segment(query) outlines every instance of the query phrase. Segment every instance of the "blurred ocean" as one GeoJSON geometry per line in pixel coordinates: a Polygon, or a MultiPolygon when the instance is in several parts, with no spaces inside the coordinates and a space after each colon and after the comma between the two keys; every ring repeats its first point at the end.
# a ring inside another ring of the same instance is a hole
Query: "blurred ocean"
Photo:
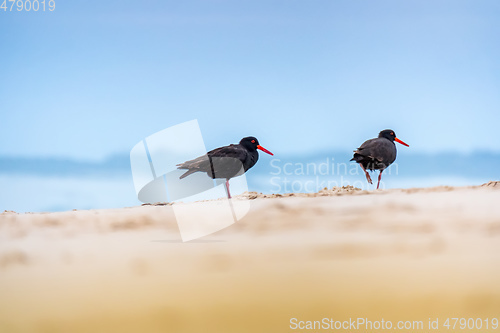
{"type": "MultiPolygon", "coordinates": [[[[19,212],[50,212],[83,209],[116,208],[140,205],[134,190],[128,153],[112,156],[102,162],[77,161],[73,160],[7,157],[0,157],[0,211],[9,210],[19,212]]],[[[268,193],[305,192],[317,191],[325,187],[352,185],[365,189],[374,189],[373,184],[369,187],[359,166],[349,160],[353,154],[349,152],[326,152],[297,156],[269,156],[261,154],[259,162],[247,174],[249,190],[268,193]]],[[[397,162],[383,173],[381,188],[400,188],[425,187],[441,185],[460,186],[481,184],[491,180],[500,180],[500,153],[476,152],[468,154],[445,153],[436,155],[412,153],[399,148],[397,162]]],[[[372,178],[376,183],[378,172],[372,174],[372,178]]]]}

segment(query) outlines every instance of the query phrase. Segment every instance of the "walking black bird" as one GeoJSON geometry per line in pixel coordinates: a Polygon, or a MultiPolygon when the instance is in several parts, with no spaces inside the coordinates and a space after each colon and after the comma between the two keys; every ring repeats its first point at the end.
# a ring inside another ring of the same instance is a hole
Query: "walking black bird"
{"type": "Polygon", "coordinates": [[[381,170],[378,179],[377,190],[379,187],[382,172],[385,169],[395,161],[397,153],[396,147],[394,141],[406,146],[409,147],[409,145],[397,138],[395,132],[392,130],[388,129],[380,132],[377,138],[371,139],[364,142],[358,149],[354,151],[354,156],[350,161],[358,162],[365,173],[367,181],[371,184],[373,184],[370,176],[367,171],[367,169],[372,170],[381,170]]]}
{"type": "Polygon", "coordinates": [[[210,151],[205,155],[196,158],[177,165],[178,169],[184,169],[189,170],[180,176],[180,180],[196,172],[204,172],[213,179],[217,178],[226,179],[225,185],[227,190],[228,198],[231,198],[229,187],[229,179],[233,178],[242,174],[255,165],[259,157],[258,149],[268,154],[273,155],[270,151],[260,146],[259,141],[254,137],[245,137],[237,144],[232,144],[228,146],[224,146],[210,151]]]}

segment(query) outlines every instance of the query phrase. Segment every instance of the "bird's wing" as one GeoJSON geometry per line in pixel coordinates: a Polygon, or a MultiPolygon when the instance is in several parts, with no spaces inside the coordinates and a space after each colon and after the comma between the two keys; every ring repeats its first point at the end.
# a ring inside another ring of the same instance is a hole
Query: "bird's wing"
{"type": "Polygon", "coordinates": [[[231,144],[231,145],[218,148],[210,151],[205,155],[196,158],[177,165],[179,169],[191,169],[195,170],[206,171],[210,170],[210,163],[208,157],[212,158],[229,158],[234,159],[239,161],[243,161],[246,159],[247,153],[245,149],[241,149],[238,145],[231,144]]]}
{"type": "Polygon", "coordinates": [[[248,154],[246,150],[240,146],[239,145],[231,144],[231,145],[218,148],[215,149],[207,153],[209,157],[224,157],[237,159],[241,161],[245,160],[248,154]]]}
{"type": "Polygon", "coordinates": [[[213,168],[212,171],[215,178],[231,178],[239,175],[243,173],[244,169],[243,165],[248,156],[247,150],[239,145],[231,145],[215,149],[208,153],[213,168]]]}
{"type": "Polygon", "coordinates": [[[376,145],[376,139],[371,139],[366,141],[361,145],[361,146],[354,151],[357,154],[366,157],[373,158],[374,153],[374,149],[376,145]]]}
{"type": "Polygon", "coordinates": [[[209,163],[207,155],[203,155],[191,160],[189,160],[185,162],[178,164],[177,165],[178,169],[189,169],[202,170],[208,167],[209,167],[209,163]]]}
{"type": "Polygon", "coordinates": [[[382,150],[385,150],[385,145],[380,142],[379,138],[375,138],[365,141],[355,152],[354,150],[355,156],[360,155],[364,158],[368,158],[372,160],[377,160],[380,162],[383,158],[382,159],[383,154],[381,154],[382,150]]]}
{"type": "Polygon", "coordinates": [[[382,162],[385,156],[391,153],[392,148],[393,150],[393,144],[389,140],[378,138],[374,138],[376,139],[371,139],[366,141],[359,147],[355,153],[374,160],[379,160],[377,161],[382,162]]]}

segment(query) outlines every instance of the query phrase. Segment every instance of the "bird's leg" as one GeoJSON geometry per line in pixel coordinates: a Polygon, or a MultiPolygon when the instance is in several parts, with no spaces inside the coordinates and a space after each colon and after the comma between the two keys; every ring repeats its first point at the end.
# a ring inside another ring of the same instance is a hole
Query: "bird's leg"
{"type": "Polygon", "coordinates": [[[229,187],[229,179],[226,179],[226,186],[228,197],[228,199],[232,199],[231,198],[229,187]]]}
{"type": "Polygon", "coordinates": [[[365,173],[366,178],[368,183],[373,184],[371,178],[369,174],[361,163],[358,165],[360,165],[362,169],[365,173]]]}
{"type": "Polygon", "coordinates": [[[378,179],[377,189],[379,189],[379,185],[380,183],[381,177],[383,170],[384,169],[382,169],[379,174],[378,179]]]}

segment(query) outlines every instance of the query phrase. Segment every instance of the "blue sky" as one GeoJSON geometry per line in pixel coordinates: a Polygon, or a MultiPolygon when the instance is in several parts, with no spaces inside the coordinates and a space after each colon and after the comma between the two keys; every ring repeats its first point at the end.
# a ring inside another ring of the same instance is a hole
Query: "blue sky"
{"type": "Polygon", "coordinates": [[[498,127],[500,120],[500,1],[355,1],[349,0],[287,1],[56,1],[55,12],[0,12],[0,123],[0,155],[63,157],[98,160],[110,154],[127,152],[144,137],[183,121],[198,119],[208,149],[234,142],[250,134],[258,137],[262,145],[276,154],[300,153],[330,150],[351,150],[383,129],[391,128],[417,152],[469,151],[482,150],[499,152],[498,127]]]}

